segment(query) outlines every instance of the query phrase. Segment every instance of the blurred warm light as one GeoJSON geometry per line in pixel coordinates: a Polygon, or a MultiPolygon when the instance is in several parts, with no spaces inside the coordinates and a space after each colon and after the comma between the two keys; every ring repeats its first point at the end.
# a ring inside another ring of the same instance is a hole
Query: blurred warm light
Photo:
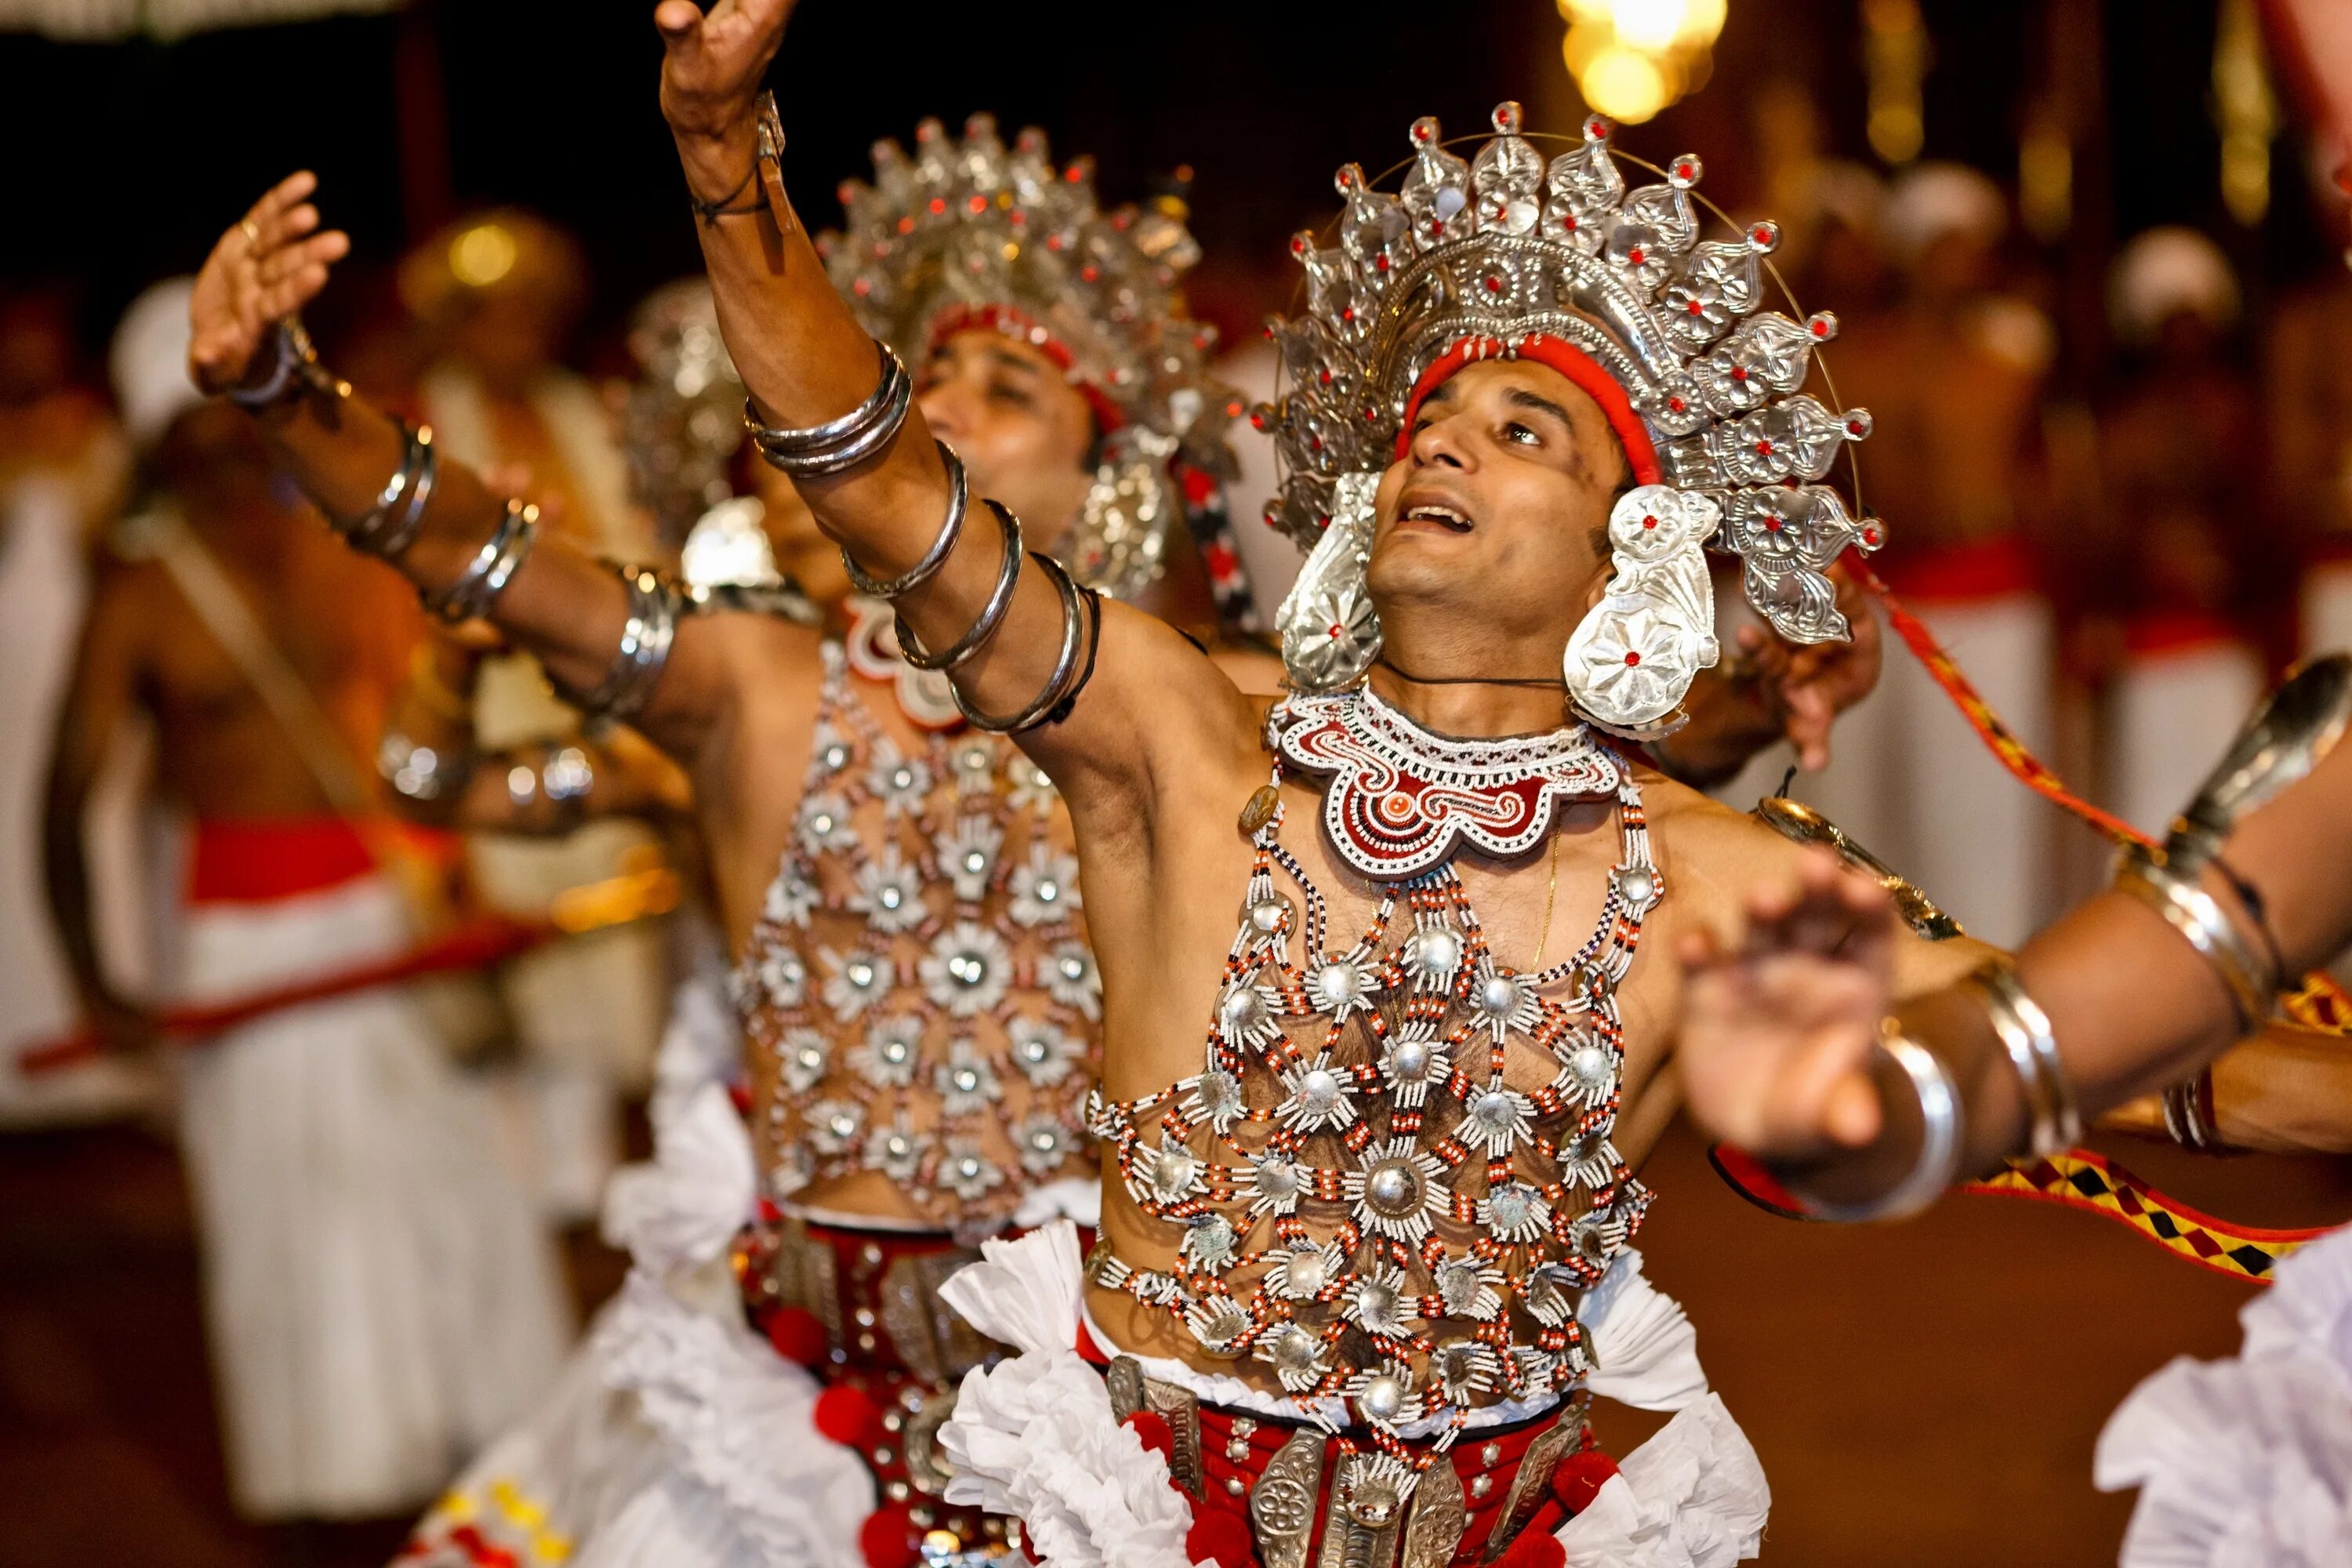
{"type": "Polygon", "coordinates": [[[2050,244],[2063,237],[2071,226],[2073,213],[2073,148],[2058,114],[2047,107],[2034,111],[2021,137],[2019,164],[2019,203],[2023,227],[2037,239],[2050,244]]]}
{"type": "Polygon", "coordinates": [[[1916,0],[1864,0],[1862,8],[1868,99],[1866,134],[1874,151],[1886,163],[1898,166],[1916,159],[1924,145],[1924,80],[1929,62],[1929,42],[1916,0]]]}
{"type": "Polygon", "coordinates": [[[2270,203],[2272,147],[2279,127],[2278,109],[2264,59],[2260,28],[2251,0],[2224,0],[2218,21],[2212,71],[2214,113],[2221,138],[2220,180],[2223,202],[2239,224],[2252,227],[2263,220],[2270,203]]]}
{"type": "Polygon", "coordinates": [[[452,274],[465,286],[479,289],[496,284],[511,271],[518,258],[519,247],[515,236],[500,224],[484,223],[466,229],[451,242],[449,258],[452,274]]]}
{"type": "Polygon", "coordinates": [[[1558,0],[1559,10],[1570,26],[1563,44],[1563,57],[1587,103],[1595,110],[1629,124],[1645,121],[1706,79],[1711,63],[1707,53],[1725,25],[1727,0],[1558,0]]]}

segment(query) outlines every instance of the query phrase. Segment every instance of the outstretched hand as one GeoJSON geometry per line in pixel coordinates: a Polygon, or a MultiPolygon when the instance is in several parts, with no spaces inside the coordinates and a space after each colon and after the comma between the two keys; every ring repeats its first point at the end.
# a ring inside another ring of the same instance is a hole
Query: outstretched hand
{"type": "Polygon", "coordinates": [[[331,265],[349,253],[349,237],[340,231],[319,232],[320,214],[309,199],[318,185],[316,176],[304,170],[288,177],[262,197],[215,245],[197,278],[191,303],[190,376],[207,395],[219,395],[256,380],[254,362],[278,321],[295,312],[323,290],[331,265]]]}
{"type": "Polygon", "coordinates": [[[677,135],[718,140],[748,124],[750,112],[797,0],[718,0],[706,16],[695,0],[662,0],[653,18],[666,46],[660,95],[664,114],[677,135]]]}
{"type": "Polygon", "coordinates": [[[1798,1161],[1867,1143],[1879,1133],[1881,1115],[1869,1068],[1880,1023],[1891,1005],[1896,911],[1885,890],[1820,851],[1809,853],[1794,878],[1754,890],[1748,900],[1745,931],[1738,948],[1726,950],[1705,931],[1685,936],[1677,952],[1686,975],[1677,1053],[1691,1114],[1707,1132],[1763,1158],[1798,1161]]]}

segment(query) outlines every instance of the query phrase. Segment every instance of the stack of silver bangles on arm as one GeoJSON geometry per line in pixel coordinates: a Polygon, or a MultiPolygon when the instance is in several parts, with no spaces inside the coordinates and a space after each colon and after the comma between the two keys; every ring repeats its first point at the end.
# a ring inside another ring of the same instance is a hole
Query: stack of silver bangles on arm
{"type": "MultiPolygon", "coordinates": [[[[875,390],[857,409],[824,425],[797,431],[763,426],[747,401],[746,426],[765,460],[794,480],[839,474],[879,454],[897,437],[912,402],[911,379],[895,352],[877,341],[881,371],[875,390]]],[[[969,703],[959,686],[950,685],[958,709],[973,728],[995,733],[1017,733],[1059,719],[1091,676],[1100,627],[1100,595],[1079,587],[1057,561],[1041,553],[1029,552],[1054,580],[1064,614],[1064,637],[1055,665],[1034,700],[1007,718],[984,714],[969,703]]],[[[1020,521],[998,501],[984,500],[999,523],[1003,555],[997,580],[972,625],[951,646],[936,655],[924,649],[901,617],[895,625],[901,654],[915,669],[952,673],[992,641],[1011,608],[1024,554],[1020,521]]],[[[844,550],[843,560],[853,584],[862,595],[894,601],[927,582],[942,567],[961,539],[969,509],[969,479],[958,455],[943,441],[937,444],[950,478],[950,498],[942,526],[924,555],[895,579],[876,578],[844,550]]]]}
{"type": "Polygon", "coordinates": [[[499,525],[457,579],[438,589],[423,590],[420,596],[425,608],[451,625],[483,616],[510,583],[536,541],[539,513],[536,507],[512,497],[505,504],[499,525]]]}
{"type": "MultiPolygon", "coordinates": [[[[2134,847],[2124,853],[2114,889],[2152,909],[2189,942],[2221,981],[2242,1031],[2252,1031],[2268,1019],[2290,977],[2259,890],[2230,867],[2221,851],[2238,821],[2309,773],[2352,724],[2352,656],[2337,654],[2315,659],[2290,678],[2257,709],[2159,847],[2134,847]],[[2244,922],[2234,921],[2203,880],[2209,868],[2231,890],[2244,922]]],[[[2209,1067],[2164,1094],[2166,1125],[2175,1141],[2196,1150],[2221,1149],[2209,1067]]]]}
{"type": "Polygon", "coordinates": [[[437,453],[430,426],[410,426],[401,423],[405,444],[402,462],[379,494],[375,506],[357,519],[334,524],[343,540],[356,551],[390,562],[397,560],[415,539],[435,488],[437,475],[437,453]]]}
{"type": "Polygon", "coordinates": [[[2047,1014],[2023,989],[2008,958],[1990,960],[1969,977],[1967,986],[1985,1011],[2018,1079],[2027,1132],[2027,1148],[2035,1157],[2045,1157],[2073,1145],[2081,1136],[2082,1124],[2078,1105],[2047,1014]]]}
{"type": "Polygon", "coordinates": [[[580,710],[586,723],[601,727],[632,721],[643,709],[667,667],[684,599],[678,587],[667,575],[651,567],[625,566],[616,569],[628,592],[628,608],[619,645],[603,679],[593,690],[583,694],[568,690],[563,694],[580,710]]]}

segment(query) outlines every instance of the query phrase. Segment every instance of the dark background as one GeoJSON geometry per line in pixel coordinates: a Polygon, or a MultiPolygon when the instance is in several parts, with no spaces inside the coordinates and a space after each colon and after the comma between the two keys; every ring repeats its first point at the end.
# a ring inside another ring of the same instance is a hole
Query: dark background
{"type": "MultiPolygon", "coordinates": [[[[0,37],[0,209],[10,216],[0,276],[78,279],[87,336],[97,342],[122,302],[149,279],[195,267],[211,241],[267,184],[299,164],[320,171],[328,215],[379,261],[456,211],[499,201],[532,205],[579,231],[598,272],[589,342],[648,289],[696,265],[690,224],[655,95],[659,53],[647,0],[431,0],[406,13],[209,35],[173,44],[75,45],[0,37]]],[[[1580,110],[1558,53],[1563,24],[1547,0],[1204,0],[1149,5],[1033,0],[966,5],[804,0],[773,77],[790,136],[788,174],[813,223],[831,221],[835,183],[866,169],[867,145],[934,112],[954,126],[976,108],[1046,130],[1060,153],[1092,153],[1106,201],[1139,198],[1189,163],[1197,229],[1210,256],[1200,283],[1202,309],[1244,328],[1281,279],[1286,234],[1335,211],[1329,172],[1350,159],[1376,171],[1402,153],[1411,119],[1434,112],[1456,133],[1479,132],[1499,97],[1527,100],[1532,127],[1568,129],[1580,110]]],[[[2194,223],[2224,239],[2247,274],[2252,300],[2327,263],[2293,134],[2280,138],[2272,215],[2260,230],[2242,230],[2221,211],[2209,99],[2214,0],[1926,0],[1935,54],[1926,89],[1927,156],[1960,158],[2012,181],[2019,121],[2074,27],[2095,31],[2105,132],[2077,151],[2075,234],[2064,249],[2088,276],[2120,239],[2158,222],[2194,223]]],[[[1707,192],[1737,207],[1751,182],[1742,89],[1780,77],[1811,84],[1839,153],[1865,159],[1861,35],[1854,0],[1734,0],[1708,89],[1622,138],[1628,149],[1660,158],[1695,146],[1708,157],[1707,192]]]]}

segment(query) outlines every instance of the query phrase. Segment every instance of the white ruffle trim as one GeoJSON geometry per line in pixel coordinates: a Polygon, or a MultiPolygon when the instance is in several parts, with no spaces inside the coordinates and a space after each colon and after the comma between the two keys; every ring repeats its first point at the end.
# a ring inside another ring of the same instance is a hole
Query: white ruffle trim
{"type": "Polygon", "coordinates": [[[2121,1556],[2122,1568],[2312,1568],[2352,1563],[2352,1229],[2314,1242],[2279,1265],[2272,1288],[2242,1310],[2246,1346],[2239,1357],[2208,1363],[2179,1357],[2142,1383],[2111,1418],[2095,1449],[2095,1479],[2101,1489],[2141,1489],[2121,1556]]]}
{"type": "Polygon", "coordinates": [[[1013,1229],[1027,1231],[1040,1228],[1065,1217],[1080,1226],[1094,1228],[1099,1225],[1102,1184],[1098,1176],[1062,1178],[1034,1188],[1025,1194],[1007,1223],[1013,1229]]]}
{"type": "Polygon", "coordinates": [[[628,1251],[638,1267],[658,1275],[705,1263],[725,1252],[738,1230],[752,1214],[757,1192],[756,1163],[750,1136],[727,1090],[717,1083],[706,1083],[682,1097],[657,1100],[653,1110],[656,1157],[651,1163],[631,1165],[614,1173],[608,1184],[602,1227],[606,1241],[628,1251]]]}
{"type": "Polygon", "coordinates": [[[762,1568],[863,1568],[856,1544],[859,1529],[877,1505],[869,1475],[856,1454],[821,1436],[812,1421],[819,1386],[804,1370],[783,1360],[751,1335],[688,1308],[646,1274],[634,1271],[601,1322],[592,1352],[608,1387],[635,1395],[639,1415],[661,1435],[677,1466],[725,1500],[735,1526],[758,1551],[762,1568]]]}
{"type": "Polygon", "coordinates": [[[724,966],[714,962],[698,963],[693,973],[675,988],[670,1012],[656,1058],[654,1104],[657,1115],[664,1105],[685,1100],[709,1084],[725,1084],[737,1074],[742,1060],[742,1031],[727,993],[724,966]]]}
{"type": "Polygon", "coordinates": [[[954,1415],[940,1428],[939,1442],[957,1470],[945,1493],[949,1501],[1019,1518],[1032,1555],[1051,1568],[1196,1568],[1183,1549],[1192,1510],[1173,1489],[1166,1461],[1113,1417],[1103,1379],[1075,1352],[1083,1285],[1082,1263],[1075,1228],[1065,1219],[1014,1240],[984,1242],[982,1261],[963,1268],[941,1287],[940,1296],[978,1331],[1022,1352],[988,1369],[968,1373],[960,1388],[954,1415]]]}
{"type": "Polygon", "coordinates": [[[1696,1332],[1680,1304],[1645,1279],[1641,1252],[1629,1247],[1620,1255],[1602,1281],[1587,1293],[1578,1315],[1591,1335],[1595,1369],[1584,1381],[1589,1392],[1631,1407],[1654,1411],[1683,1411],[1707,1394],[1708,1384],[1696,1352],[1696,1332]]]}
{"type": "Polygon", "coordinates": [[[1566,1568],[1724,1568],[1758,1556],[1769,1504],[1769,1488],[1753,1447],[1717,1395],[1707,1394],[1685,1407],[1654,1436],[1627,1457],[1588,1507],[1556,1535],[1566,1550],[1566,1568]]]}

